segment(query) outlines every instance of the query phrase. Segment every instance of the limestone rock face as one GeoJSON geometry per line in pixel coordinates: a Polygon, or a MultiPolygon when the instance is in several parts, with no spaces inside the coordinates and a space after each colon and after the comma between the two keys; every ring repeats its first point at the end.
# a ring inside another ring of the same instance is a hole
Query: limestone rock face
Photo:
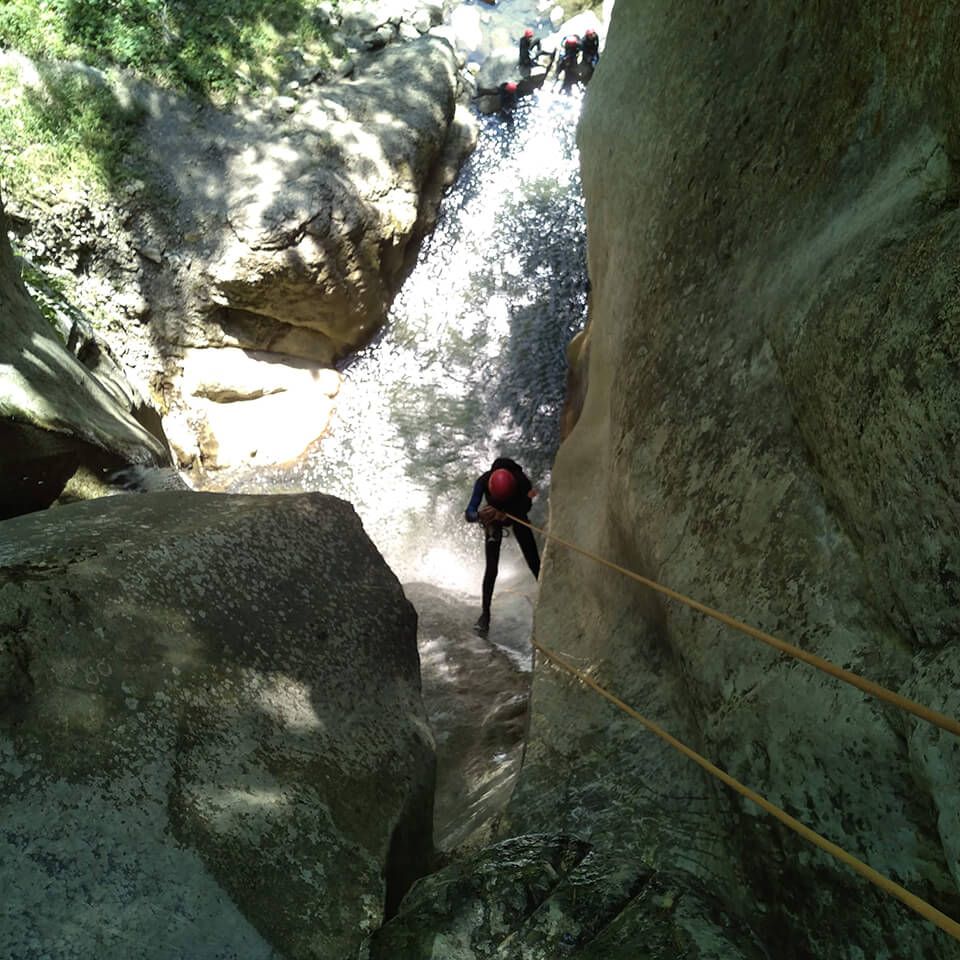
{"type": "MultiPolygon", "coordinates": [[[[67,278],[134,380],[161,400],[163,416],[171,416],[180,466],[218,467],[246,458],[255,463],[288,458],[293,442],[276,446],[261,422],[288,418],[284,405],[272,400],[227,411],[193,399],[181,386],[185,350],[215,348],[251,350],[330,367],[377,332],[424,236],[435,222],[440,198],[476,141],[476,124],[459,97],[458,57],[446,39],[422,35],[410,22],[418,12],[426,30],[442,16],[443,4],[389,3],[353,4],[342,9],[350,54],[334,75],[307,69],[276,98],[263,94],[227,109],[73,63],[49,67],[68,77],[74,71],[95,79],[123,105],[143,109],[142,146],[156,162],[148,181],[126,184],[123,197],[105,204],[81,196],[41,204],[21,197],[16,214],[21,248],[45,271],[67,278]],[[373,52],[361,36],[369,28],[382,48],[373,52]],[[247,421],[247,437],[237,444],[236,420],[247,421]],[[398,43],[398,22],[407,41],[398,43]]],[[[0,50],[0,64],[19,80],[24,97],[42,82],[33,64],[20,54],[0,50]]]]}
{"type": "Polygon", "coordinates": [[[86,343],[90,368],[74,354],[28,294],[8,242],[6,216],[0,206],[0,477],[0,518],[51,504],[81,467],[95,471],[131,463],[161,463],[167,460],[165,445],[135,419],[136,397],[115,366],[100,355],[93,340],[86,343]]]}
{"type": "MultiPolygon", "coordinates": [[[[960,215],[958,204],[960,12],[936,2],[755,6],[627,1],[616,5],[603,59],[590,85],[580,132],[592,283],[587,389],[580,417],[557,456],[551,491],[551,526],[555,533],[940,709],[957,712],[960,474],[956,452],[960,410],[960,215]]],[[[559,547],[547,549],[535,632],[636,708],[820,832],[955,917],[959,917],[960,745],[955,739],[674,604],[559,547]]],[[[541,661],[535,673],[530,741],[504,829],[509,834],[561,829],[593,844],[598,857],[635,852],[649,868],[674,877],[678,909],[704,889],[750,932],[746,941],[718,942],[710,956],[741,957],[758,948],[780,958],[957,958],[960,945],[742,801],[597,697],[541,661]]]]}
{"type": "Polygon", "coordinates": [[[173,156],[189,156],[190,162],[167,171],[193,222],[185,227],[200,268],[187,277],[203,322],[179,334],[195,345],[217,341],[217,327],[209,324],[211,308],[224,310],[220,343],[296,354],[327,363],[367,340],[382,322],[408,260],[408,247],[434,216],[436,197],[426,197],[434,177],[444,178],[445,148],[453,123],[458,79],[455,54],[448,44],[434,37],[423,37],[382,51],[358,68],[352,78],[333,85],[297,88],[279,114],[267,108],[231,114],[162,111],[150,135],[162,139],[173,156]],[[312,334],[312,346],[290,340],[296,330],[312,334]],[[211,151],[199,157],[192,140],[210,141],[211,151]],[[223,189],[209,189],[216,180],[223,189]]]}
{"type": "Polygon", "coordinates": [[[190,958],[354,958],[359,943],[422,870],[431,850],[433,751],[420,697],[415,613],[347,503],[318,494],[269,497],[160,493],[99,500],[4,522],[0,542],[0,881],[5,892],[4,945],[11,956],[190,958]]]}
{"type": "Polygon", "coordinates": [[[199,459],[206,468],[221,468],[250,461],[262,465],[293,460],[326,431],[342,376],[334,369],[285,355],[226,347],[187,349],[184,354],[180,387],[188,402],[183,413],[167,417],[165,426],[179,461],[184,465],[199,459]]]}

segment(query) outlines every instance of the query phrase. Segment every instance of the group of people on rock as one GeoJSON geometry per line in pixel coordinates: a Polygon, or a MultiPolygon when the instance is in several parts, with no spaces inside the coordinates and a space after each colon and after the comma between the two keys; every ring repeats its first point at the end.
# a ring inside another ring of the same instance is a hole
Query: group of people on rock
{"type": "MultiPolygon", "coordinates": [[[[582,38],[577,35],[568,35],[563,39],[558,58],[555,50],[544,50],[539,39],[532,28],[527,28],[519,40],[519,51],[518,64],[523,78],[529,78],[534,68],[543,68],[545,76],[549,76],[551,67],[556,59],[555,79],[563,93],[569,94],[575,85],[585,85],[590,79],[599,60],[599,36],[595,30],[587,28],[582,38]]],[[[520,96],[529,90],[524,88],[524,82],[503,81],[497,88],[477,88],[477,96],[498,97],[497,108],[502,118],[509,121],[520,96]]]]}
{"type": "MultiPolygon", "coordinates": [[[[599,37],[595,30],[587,29],[582,37],[575,35],[568,35],[563,39],[555,73],[557,80],[562,82],[562,91],[568,94],[576,83],[586,84],[592,76],[594,70],[599,61],[599,37]]],[[[548,52],[542,50],[541,43],[531,28],[527,28],[519,42],[519,67],[527,70],[540,65],[540,59],[544,56],[549,56],[549,61],[545,67],[548,73],[556,52],[548,52]]]]}

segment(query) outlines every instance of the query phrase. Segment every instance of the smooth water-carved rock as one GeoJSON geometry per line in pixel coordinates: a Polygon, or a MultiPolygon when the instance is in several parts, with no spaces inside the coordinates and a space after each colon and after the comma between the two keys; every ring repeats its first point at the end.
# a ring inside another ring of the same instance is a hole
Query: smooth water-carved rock
{"type": "Polygon", "coordinates": [[[184,464],[200,461],[205,469],[228,467],[245,461],[263,465],[293,460],[326,431],[342,376],[334,369],[294,357],[227,347],[215,348],[192,348],[185,351],[179,387],[188,401],[181,413],[167,418],[166,430],[179,461],[184,464]]]}
{"type": "Polygon", "coordinates": [[[457,80],[455,55],[447,43],[426,36],[388,49],[364,61],[351,78],[332,85],[297,88],[286,119],[255,110],[230,115],[208,111],[199,116],[175,103],[167,104],[147,129],[180,156],[179,143],[191,161],[165,171],[190,223],[184,223],[185,234],[195,238],[185,249],[201,269],[185,274],[197,321],[180,330],[174,315],[158,326],[174,342],[215,343],[296,353],[290,341],[277,348],[275,341],[295,330],[309,331],[316,343],[304,355],[328,363],[369,339],[382,322],[418,239],[435,214],[436,198],[430,193],[433,180],[449,176],[444,167],[458,163],[444,154],[454,117],[457,80]],[[198,152],[196,141],[210,145],[207,152],[198,152]]]}
{"type": "MultiPolygon", "coordinates": [[[[957,248],[957,115],[943,94],[959,76],[959,13],[930,1],[908,11],[879,0],[851,9],[835,4],[776,11],[731,4],[617,4],[603,59],[589,89],[581,131],[592,287],[588,387],[579,419],[559,451],[550,494],[553,532],[896,689],[951,710],[955,652],[960,488],[953,455],[960,404],[957,248]]],[[[915,721],[556,546],[548,549],[535,632],[647,715],[819,831],[955,917],[960,915],[957,876],[956,743],[915,721]]],[[[785,958],[956,958],[960,945],[774,823],[567,677],[540,663],[533,682],[531,738],[505,827],[512,832],[563,828],[607,851],[628,849],[714,896],[773,955],[785,958]]]]}
{"type": "Polygon", "coordinates": [[[11,956],[192,958],[253,957],[352,959],[363,935],[376,928],[423,869],[431,852],[433,750],[420,698],[415,613],[347,503],[318,494],[267,498],[163,493],[102,500],[4,522],[0,541],[0,882],[5,892],[4,945],[11,956]]]}
{"type": "Polygon", "coordinates": [[[685,878],[651,871],[640,859],[600,854],[575,836],[533,834],[500,842],[461,863],[450,866],[418,883],[404,901],[398,915],[370,939],[364,960],[508,960],[539,960],[573,955],[591,960],[676,960],[759,960],[766,956],[743,925],[726,913],[714,897],[685,878]]]}
{"type": "Polygon", "coordinates": [[[134,418],[138,398],[109,359],[101,357],[94,339],[78,352],[91,364],[87,366],[68,347],[72,343],[43,315],[26,290],[7,238],[7,220],[0,206],[0,476],[0,519],[44,507],[55,501],[74,476],[84,470],[93,475],[131,463],[164,463],[167,459],[165,444],[134,418]]]}
{"type": "Polygon", "coordinates": [[[529,681],[528,665],[507,654],[502,644],[528,648],[531,614],[526,598],[502,595],[498,599],[498,614],[494,640],[476,636],[471,628],[477,612],[476,598],[466,598],[427,583],[406,583],[403,591],[417,610],[423,694],[424,703],[436,743],[437,781],[434,810],[434,838],[440,852],[463,846],[475,847],[489,840],[492,824],[508,801],[519,766],[525,732],[529,681]]]}

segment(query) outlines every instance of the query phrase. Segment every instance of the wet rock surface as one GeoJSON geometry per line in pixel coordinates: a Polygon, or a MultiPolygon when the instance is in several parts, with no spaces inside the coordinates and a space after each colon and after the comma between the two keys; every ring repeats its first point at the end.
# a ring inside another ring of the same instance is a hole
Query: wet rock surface
{"type": "Polygon", "coordinates": [[[5,522],[0,537],[0,882],[5,892],[3,944],[11,957],[105,958],[350,957],[423,869],[430,854],[434,757],[420,695],[414,612],[347,503],[326,496],[250,497],[161,493],[78,504],[5,522]]]}
{"type": "Polygon", "coordinates": [[[497,599],[496,618],[489,637],[480,637],[471,629],[478,612],[477,600],[426,583],[404,584],[404,592],[418,613],[418,637],[425,709],[435,738],[437,761],[437,784],[434,815],[434,834],[438,850],[451,851],[465,844],[475,846],[490,836],[494,819],[505,807],[518,771],[525,732],[530,675],[529,644],[532,610],[524,598],[502,594],[497,599]]]}
{"type": "Polygon", "coordinates": [[[692,887],[688,879],[651,871],[642,860],[601,855],[589,845],[573,836],[533,834],[506,840],[420,881],[405,899],[398,914],[370,939],[364,960],[476,960],[481,957],[526,960],[574,956],[598,960],[635,960],[639,957],[681,957],[693,960],[736,958],[759,960],[767,955],[707,891],[692,887]]]}

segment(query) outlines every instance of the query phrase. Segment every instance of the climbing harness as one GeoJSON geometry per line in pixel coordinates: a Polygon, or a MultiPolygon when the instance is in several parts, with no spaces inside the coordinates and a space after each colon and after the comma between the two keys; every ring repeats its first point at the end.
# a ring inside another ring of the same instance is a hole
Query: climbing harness
{"type": "MultiPolygon", "coordinates": [[[[834,857],[960,942],[960,923],[801,822],[721,769],[603,687],[586,673],[534,639],[533,646],[549,660],[636,720],[652,733],[739,794],[752,802],[809,842],[834,857]]],[[[955,734],[960,734],[960,725],[956,721],[827,661],[739,621],[567,541],[508,513],[509,518],[554,541],[698,611],[782,651],[858,688],[955,734]]]]}
{"type": "Polygon", "coordinates": [[[563,539],[508,513],[510,519],[526,526],[545,537],[581,554],[697,611],[810,665],[879,699],[891,704],[956,735],[960,736],[960,722],[884,687],[853,672],[840,667],[830,661],[797,647],[723,613],[563,539]]]}

